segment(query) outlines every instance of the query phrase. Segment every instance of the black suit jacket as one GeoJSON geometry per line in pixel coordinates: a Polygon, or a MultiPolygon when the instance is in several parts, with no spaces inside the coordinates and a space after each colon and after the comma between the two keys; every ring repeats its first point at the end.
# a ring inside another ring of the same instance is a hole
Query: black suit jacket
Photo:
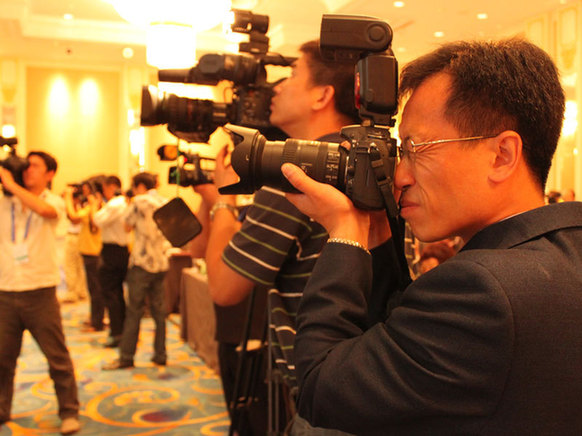
{"type": "Polygon", "coordinates": [[[457,255],[419,278],[408,287],[386,321],[367,329],[365,323],[372,276],[371,258],[363,250],[342,244],[327,244],[308,284],[299,310],[296,343],[296,360],[300,386],[299,413],[314,425],[339,429],[359,435],[466,434],[508,435],[537,434],[558,435],[582,433],[582,203],[572,202],[542,207],[491,225],[475,235],[457,255]]]}

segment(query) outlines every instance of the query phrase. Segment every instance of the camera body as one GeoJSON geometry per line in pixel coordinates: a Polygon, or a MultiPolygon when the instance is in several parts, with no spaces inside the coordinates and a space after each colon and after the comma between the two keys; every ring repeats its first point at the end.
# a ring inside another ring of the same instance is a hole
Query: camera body
{"type": "Polygon", "coordinates": [[[176,145],[163,145],[158,148],[158,154],[161,161],[170,161],[177,160],[178,164],[169,168],[168,177],[168,183],[178,185],[183,187],[194,186],[207,183],[213,183],[214,177],[214,171],[207,168],[216,160],[209,158],[202,157],[199,155],[180,151],[176,145]]]}
{"type": "MultiPolygon", "coordinates": [[[[24,172],[29,166],[28,160],[17,155],[15,147],[18,142],[17,138],[14,137],[10,138],[6,138],[0,135],[0,145],[3,149],[3,155],[0,161],[0,166],[10,171],[14,179],[19,185],[24,187],[24,179],[23,181],[24,172]]],[[[10,191],[4,190],[4,195],[9,196],[13,195],[10,191]]]]}
{"type": "Polygon", "coordinates": [[[393,126],[398,104],[398,69],[397,62],[391,51],[392,31],[387,23],[371,17],[336,15],[324,15],[322,19],[320,45],[322,57],[327,60],[355,62],[355,101],[363,124],[343,127],[340,135],[350,143],[349,149],[332,143],[291,139],[284,141],[268,141],[256,130],[230,125],[224,126],[232,132],[236,146],[231,157],[233,168],[240,177],[240,182],[218,189],[224,194],[252,193],[265,184],[292,193],[293,188],[281,174],[280,168],[283,163],[290,162],[296,164],[315,180],[333,185],[348,196],[359,209],[382,209],[387,206],[393,216],[397,214],[396,205],[392,195],[389,199],[381,189],[387,184],[391,191],[393,175],[397,158],[396,141],[390,135],[389,127],[393,126]]]}

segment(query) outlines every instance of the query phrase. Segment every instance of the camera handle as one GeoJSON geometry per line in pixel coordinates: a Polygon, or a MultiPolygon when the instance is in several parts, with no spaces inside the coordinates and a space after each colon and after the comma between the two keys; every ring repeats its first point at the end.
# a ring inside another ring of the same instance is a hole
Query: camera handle
{"type": "Polygon", "coordinates": [[[386,213],[390,227],[401,274],[399,284],[401,293],[412,281],[405,254],[404,245],[404,228],[405,222],[398,214],[398,207],[394,197],[392,189],[393,181],[387,174],[382,155],[378,147],[383,147],[386,156],[387,155],[386,144],[384,141],[378,141],[369,147],[370,165],[374,172],[377,185],[383,197],[386,213]]]}

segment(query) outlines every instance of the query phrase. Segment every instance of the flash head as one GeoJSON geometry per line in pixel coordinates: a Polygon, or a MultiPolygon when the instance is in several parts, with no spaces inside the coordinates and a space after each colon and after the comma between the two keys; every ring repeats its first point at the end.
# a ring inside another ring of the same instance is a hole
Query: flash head
{"type": "Polygon", "coordinates": [[[267,33],[269,26],[269,18],[267,15],[253,14],[251,11],[238,9],[231,9],[234,16],[233,22],[230,29],[234,32],[247,34],[253,31],[263,34],[267,33]]]}
{"type": "Polygon", "coordinates": [[[379,53],[387,51],[392,43],[393,33],[391,27],[385,22],[374,17],[350,15],[323,14],[320,33],[320,48],[323,59],[329,61],[356,61],[368,53],[379,53]]]}

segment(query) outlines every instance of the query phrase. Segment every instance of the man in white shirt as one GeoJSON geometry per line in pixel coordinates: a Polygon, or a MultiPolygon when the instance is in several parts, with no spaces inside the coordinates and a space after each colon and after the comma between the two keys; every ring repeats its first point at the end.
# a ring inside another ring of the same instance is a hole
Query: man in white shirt
{"type": "Polygon", "coordinates": [[[103,197],[106,202],[98,211],[95,202],[91,205],[94,211],[93,221],[102,230],[102,242],[101,261],[99,269],[99,279],[105,303],[109,313],[110,323],[110,334],[105,347],[115,347],[119,346],[123,329],[126,307],[123,292],[123,283],[127,272],[129,255],[128,248],[128,236],[124,226],[123,217],[127,204],[125,196],[121,195],[121,182],[118,177],[113,175],[107,177],[103,185],[103,197]]]}
{"type": "Polygon", "coordinates": [[[10,171],[0,167],[0,175],[4,191],[0,198],[0,424],[10,420],[16,366],[21,347],[24,330],[28,330],[36,341],[47,359],[59,406],[59,415],[62,421],[60,431],[64,434],[73,434],[81,428],[78,418],[79,405],[73,364],[65,342],[61,319],[59,303],[56,297],[56,286],[60,280],[56,249],[56,228],[59,217],[65,215],[61,200],[47,189],[57,169],[57,161],[45,152],[31,152],[28,156],[29,167],[24,171],[24,187],[17,184],[10,171]]]}

